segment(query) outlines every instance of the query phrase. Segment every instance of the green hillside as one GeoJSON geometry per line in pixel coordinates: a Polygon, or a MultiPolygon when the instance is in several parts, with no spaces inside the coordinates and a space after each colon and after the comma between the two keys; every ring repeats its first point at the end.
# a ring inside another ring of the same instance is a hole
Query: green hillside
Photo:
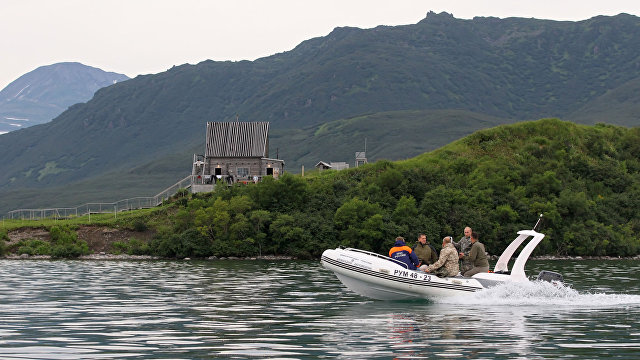
{"type": "MultiPolygon", "coordinates": [[[[190,195],[186,192],[156,211],[146,211],[137,216],[119,216],[122,226],[150,229],[157,234],[145,249],[147,253],[167,257],[286,255],[317,259],[323,250],[341,245],[386,253],[397,235],[405,236],[411,242],[422,232],[437,246],[445,235],[460,236],[465,225],[477,231],[490,254],[499,254],[516,235],[517,231],[531,228],[540,214],[544,214],[545,221],[541,229],[546,235],[534,254],[597,256],[634,256],[640,253],[640,137],[640,128],[629,129],[610,125],[583,126],[554,119],[544,119],[481,130],[434,151],[400,162],[381,161],[358,168],[340,171],[325,171],[302,177],[285,173],[279,180],[268,179],[260,183],[248,185],[220,186],[213,192],[190,195]]],[[[139,239],[134,246],[142,249],[139,239]]]]}
{"type": "Polygon", "coordinates": [[[413,240],[422,231],[437,245],[444,235],[461,236],[464,226],[473,226],[492,255],[502,251],[521,229],[531,228],[541,212],[546,220],[542,231],[547,235],[537,249],[537,254],[629,256],[640,252],[640,135],[640,128],[629,129],[608,125],[584,126],[552,119],[547,119],[482,130],[437,150],[397,163],[382,161],[360,168],[341,171],[328,171],[306,178],[289,175],[277,181],[268,181],[250,186],[220,187],[218,191],[179,202],[170,221],[160,228],[157,242],[180,249],[184,241],[199,242],[209,255],[242,255],[262,253],[317,257],[323,250],[340,244],[385,253],[399,234],[413,240]]]}
{"type": "MultiPolygon", "coordinates": [[[[105,194],[115,194],[117,189],[127,189],[127,193],[139,193],[128,187],[131,173],[152,177],[153,184],[170,184],[177,179],[172,171],[162,171],[169,167],[179,173],[190,166],[169,159],[190,159],[193,151],[203,146],[205,122],[234,120],[271,122],[274,138],[272,149],[278,148],[289,169],[299,169],[300,165],[312,166],[317,160],[350,161],[355,151],[362,150],[365,133],[372,157],[395,159],[404,158],[429,149],[418,142],[401,144],[408,139],[396,115],[386,121],[370,117],[371,126],[364,125],[352,135],[322,138],[319,132],[315,140],[303,138],[313,129],[324,124],[349,131],[349,122],[366,114],[429,110],[463,110],[475,113],[472,118],[503,118],[505,123],[550,116],[563,117],[574,113],[610,91],[624,86],[631,79],[640,78],[640,18],[624,14],[612,17],[597,17],[576,23],[515,18],[501,19],[492,18],[456,19],[448,14],[430,14],[418,24],[370,29],[338,28],[328,35],[303,42],[293,50],[254,61],[228,62],[206,61],[196,65],[181,65],[159,74],[142,76],[102,89],[87,103],[74,105],[52,122],[0,136],[0,195],[3,199],[21,193],[48,191],[57,203],[44,202],[45,197],[30,196],[36,206],[56,206],[61,199],[65,203],[81,198],[80,189],[92,190],[89,184],[106,184],[100,189],[105,194]],[[288,140],[287,129],[298,139],[295,148],[288,140]],[[331,140],[342,146],[326,147],[331,140]],[[339,119],[343,125],[329,125],[339,119]]],[[[424,138],[424,144],[442,144],[454,134],[464,135],[476,130],[476,125],[463,129],[464,123],[436,123],[424,138]]],[[[4,202],[5,209],[31,205],[4,202]]],[[[612,116],[606,122],[618,124],[617,116],[612,116]]],[[[625,103],[633,113],[633,103],[625,103]]],[[[602,110],[611,103],[602,102],[602,110]]],[[[487,127],[497,124],[488,120],[487,127]]]]}
{"type": "Polygon", "coordinates": [[[334,121],[301,129],[277,129],[272,132],[271,145],[272,151],[278,148],[281,158],[293,160],[287,162],[287,169],[298,173],[302,164],[308,170],[320,161],[344,161],[354,166],[356,151],[363,151],[367,139],[367,156],[370,162],[382,159],[393,160],[406,159],[438,148],[467,135],[477,130],[511,122],[510,120],[459,110],[415,110],[378,113],[334,121]]]}
{"type": "Polygon", "coordinates": [[[631,127],[640,125],[640,78],[635,78],[593,100],[577,111],[569,115],[566,119],[586,124],[605,123],[613,123],[631,127]]]}

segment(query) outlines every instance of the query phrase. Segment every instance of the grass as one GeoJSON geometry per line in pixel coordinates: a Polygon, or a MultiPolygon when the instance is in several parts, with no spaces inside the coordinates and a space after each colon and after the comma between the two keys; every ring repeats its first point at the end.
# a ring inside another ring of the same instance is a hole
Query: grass
{"type": "Polygon", "coordinates": [[[84,225],[104,226],[115,227],[123,227],[132,228],[137,221],[142,220],[146,222],[148,219],[157,217],[159,215],[166,213],[168,206],[155,207],[157,208],[132,210],[113,214],[94,214],[64,219],[49,218],[36,220],[8,219],[3,218],[0,229],[10,231],[22,228],[49,228],[53,226],[67,225],[73,227],[84,225]]]}

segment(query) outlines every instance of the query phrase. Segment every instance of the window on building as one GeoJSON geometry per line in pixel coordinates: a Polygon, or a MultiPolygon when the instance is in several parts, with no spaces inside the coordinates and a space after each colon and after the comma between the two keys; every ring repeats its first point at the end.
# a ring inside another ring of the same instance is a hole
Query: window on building
{"type": "Polygon", "coordinates": [[[248,177],[249,173],[249,168],[243,167],[238,167],[237,170],[237,176],[241,178],[243,178],[248,177]]]}

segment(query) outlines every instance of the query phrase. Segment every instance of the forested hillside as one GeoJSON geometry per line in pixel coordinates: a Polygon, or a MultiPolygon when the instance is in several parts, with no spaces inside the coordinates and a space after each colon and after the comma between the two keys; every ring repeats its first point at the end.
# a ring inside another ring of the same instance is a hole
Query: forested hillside
{"type": "Polygon", "coordinates": [[[639,128],[629,129],[608,125],[584,126],[552,119],[547,119],[482,130],[435,151],[401,162],[380,161],[360,168],[341,171],[328,171],[309,177],[286,174],[281,179],[248,186],[218,187],[216,191],[179,199],[168,209],[168,218],[156,219],[158,234],[149,251],[164,256],[184,256],[286,254],[301,257],[318,257],[324,249],[342,245],[385,253],[399,234],[413,240],[422,231],[436,245],[446,235],[461,236],[464,226],[473,227],[490,253],[497,254],[515,237],[518,230],[531,228],[541,212],[546,219],[542,230],[547,236],[537,248],[536,254],[630,256],[640,252],[640,132],[639,128]]]}
{"type": "MultiPolygon", "coordinates": [[[[368,139],[377,158],[395,160],[433,149],[427,146],[412,153],[401,152],[404,130],[394,134],[398,122],[413,123],[415,128],[439,125],[423,139],[426,145],[444,137],[453,125],[454,133],[464,135],[476,130],[477,120],[485,118],[502,119],[502,123],[546,117],[564,117],[584,109],[590,114],[603,114],[603,122],[617,124],[618,116],[610,116],[611,102],[601,101],[598,109],[587,108],[592,101],[620,88],[619,98],[624,98],[624,86],[640,76],[640,18],[624,14],[612,17],[598,17],[578,22],[563,22],[515,18],[501,19],[493,18],[455,19],[451,15],[430,13],[423,21],[413,25],[368,29],[338,28],[326,36],[305,41],[293,50],[254,61],[228,62],[206,61],[196,65],[181,65],[159,74],[142,76],[98,91],[91,101],[71,107],[51,123],[0,136],[0,197],[17,199],[17,203],[4,203],[5,208],[61,206],[43,199],[89,201],[83,194],[97,191],[112,200],[133,195],[151,195],[178,180],[177,173],[189,172],[191,155],[204,147],[205,122],[210,121],[270,121],[274,132],[271,149],[278,148],[289,169],[310,168],[319,160],[350,161],[354,152],[362,150],[363,133],[377,134],[368,139]],[[347,121],[354,118],[372,120],[359,122],[351,137],[340,136],[349,146],[340,146],[341,152],[317,142],[311,147],[300,140],[293,149],[286,132],[300,134],[334,121],[347,121]],[[401,115],[424,110],[469,111],[470,117],[448,116],[461,121],[446,123],[429,116],[405,118],[401,115]],[[387,121],[375,121],[364,116],[389,112],[402,116],[386,116],[387,121]],[[35,199],[29,205],[18,203],[25,198],[35,199]],[[145,177],[147,181],[132,181],[135,176],[145,177]],[[51,196],[41,198],[38,193],[48,191],[51,196]],[[459,129],[465,122],[472,125],[466,129],[459,129]]],[[[633,112],[633,100],[622,104],[633,112]]],[[[626,117],[624,125],[636,125],[626,117]]],[[[572,120],[582,122],[579,112],[572,120]]],[[[599,122],[591,116],[588,123],[599,122]]]]}

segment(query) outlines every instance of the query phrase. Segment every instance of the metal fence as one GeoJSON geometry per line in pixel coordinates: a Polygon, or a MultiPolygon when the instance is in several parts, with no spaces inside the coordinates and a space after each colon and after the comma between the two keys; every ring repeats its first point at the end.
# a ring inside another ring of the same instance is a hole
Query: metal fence
{"type": "Polygon", "coordinates": [[[152,197],[136,197],[122,200],[110,203],[87,203],[76,207],[64,208],[34,209],[21,209],[10,211],[5,219],[30,220],[53,219],[66,219],[90,214],[117,213],[123,211],[138,209],[151,208],[157,206],[177,193],[178,190],[183,188],[188,189],[199,180],[194,175],[190,175],[152,197]]]}

